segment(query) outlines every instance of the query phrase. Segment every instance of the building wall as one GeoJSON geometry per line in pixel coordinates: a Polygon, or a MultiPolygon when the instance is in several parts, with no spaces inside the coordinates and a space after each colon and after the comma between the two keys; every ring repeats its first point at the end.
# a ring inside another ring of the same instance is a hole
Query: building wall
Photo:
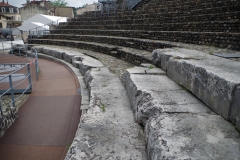
{"type": "Polygon", "coordinates": [[[21,15],[19,14],[7,13],[3,14],[9,17],[13,17],[12,20],[21,21],[21,15]]]}
{"type": "Polygon", "coordinates": [[[55,16],[59,16],[63,17],[74,18],[74,16],[73,7],[59,7],[55,8],[55,16]]]}
{"type": "MultiPolygon", "coordinates": [[[[95,11],[95,4],[91,4],[89,5],[85,5],[87,6],[83,8],[79,8],[76,12],[76,15],[80,15],[84,13],[84,12],[95,11]]],[[[100,8],[99,9],[100,11],[100,8]]]]}
{"type": "Polygon", "coordinates": [[[42,14],[49,15],[48,9],[44,7],[34,4],[28,4],[27,6],[20,8],[20,13],[22,20],[26,20],[37,14],[42,14]]]}
{"type": "Polygon", "coordinates": [[[6,28],[7,26],[7,24],[6,19],[7,21],[6,17],[4,17],[0,15],[0,22],[2,25],[2,27],[0,27],[1,28],[6,28]]]}

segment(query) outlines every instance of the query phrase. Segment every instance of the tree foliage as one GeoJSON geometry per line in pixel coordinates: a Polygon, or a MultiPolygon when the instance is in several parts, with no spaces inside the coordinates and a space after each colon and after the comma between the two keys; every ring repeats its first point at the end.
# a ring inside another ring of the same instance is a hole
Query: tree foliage
{"type": "Polygon", "coordinates": [[[56,7],[66,7],[68,4],[69,3],[65,0],[51,0],[50,4],[51,2],[51,6],[56,7]]]}

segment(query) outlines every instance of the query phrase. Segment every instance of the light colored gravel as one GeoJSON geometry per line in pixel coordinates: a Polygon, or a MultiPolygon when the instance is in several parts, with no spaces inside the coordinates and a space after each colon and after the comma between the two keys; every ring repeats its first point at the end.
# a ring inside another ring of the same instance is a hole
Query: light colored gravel
{"type": "MultiPolygon", "coordinates": [[[[10,106],[11,100],[12,102],[11,95],[6,95],[4,96],[0,99],[0,104],[1,102],[3,112],[8,110],[8,109],[10,106]]],[[[29,94],[26,94],[22,95],[18,100],[17,98],[21,95],[15,95],[15,99],[17,99],[15,104],[17,109],[19,109],[24,103],[28,98],[29,96],[29,94]]]]}

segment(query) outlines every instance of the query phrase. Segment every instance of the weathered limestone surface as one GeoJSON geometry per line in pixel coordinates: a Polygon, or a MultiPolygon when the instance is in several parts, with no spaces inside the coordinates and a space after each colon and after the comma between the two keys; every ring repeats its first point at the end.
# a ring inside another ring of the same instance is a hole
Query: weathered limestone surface
{"type": "Polygon", "coordinates": [[[231,160],[236,160],[240,159],[240,153],[239,146],[240,148],[239,134],[232,125],[221,117],[217,115],[201,114],[187,113],[183,113],[171,114],[165,113],[157,117],[153,117],[148,120],[145,130],[146,136],[149,159],[155,160],[164,159],[185,159],[214,160],[220,159],[231,160]]]}
{"type": "Polygon", "coordinates": [[[154,64],[162,68],[166,71],[168,76],[175,81],[185,87],[200,99],[218,114],[222,116],[226,119],[230,119],[236,126],[239,130],[240,120],[240,107],[239,103],[240,95],[239,97],[240,87],[240,63],[209,55],[198,51],[183,49],[177,48],[179,49],[171,49],[153,50],[153,60],[154,64]]]}
{"type": "Polygon", "coordinates": [[[156,116],[160,115],[163,112],[190,112],[194,113],[203,112],[212,112],[192,95],[188,92],[182,88],[165,75],[165,72],[158,68],[154,68],[150,69],[146,67],[133,67],[135,68],[128,69],[125,73],[123,78],[123,82],[128,92],[129,98],[135,114],[135,118],[137,122],[145,124],[149,117],[156,116]],[[158,75],[155,75],[150,72],[152,70],[154,71],[159,70],[158,75]]]}
{"type": "Polygon", "coordinates": [[[80,72],[82,75],[85,75],[86,72],[92,68],[98,68],[103,67],[103,64],[101,63],[97,60],[91,57],[87,56],[81,56],[81,59],[80,57],[78,64],[79,62],[79,66],[80,72]]]}
{"type": "Polygon", "coordinates": [[[158,160],[159,159],[202,159],[206,160],[211,159],[240,159],[240,139],[239,134],[234,127],[220,116],[211,111],[208,107],[187,91],[169,78],[159,69],[161,74],[155,75],[149,74],[144,70],[151,70],[147,64],[143,65],[143,67],[135,67],[127,70],[124,75],[123,82],[127,90],[132,107],[134,111],[137,122],[142,123],[145,127],[145,132],[147,144],[148,159],[158,160]]]}
{"type": "MultiPolygon", "coordinates": [[[[128,99],[127,94],[117,75],[112,74],[110,71],[99,62],[95,63],[96,59],[79,54],[74,59],[79,61],[80,72],[83,71],[86,84],[90,91],[90,103],[87,108],[86,100],[82,101],[82,110],[81,122],[75,138],[65,159],[137,159],[147,159],[145,138],[144,137],[143,130],[140,125],[134,122],[133,114],[128,99]]],[[[50,59],[59,63],[67,63],[47,55],[39,54],[39,57],[50,59]]],[[[81,86],[81,93],[85,92],[81,86]]],[[[82,78],[79,77],[81,85],[82,78]]],[[[76,71],[75,67],[74,71],[76,71]]]]}
{"type": "MultiPolygon", "coordinates": [[[[93,67],[85,72],[84,79],[86,85],[90,90],[89,94],[83,86],[83,77],[79,76],[79,80],[82,85],[81,89],[81,93],[85,93],[85,98],[82,105],[82,109],[84,110],[80,125],[73,143],[71,146],[65,159],[164,159],[239,159],[240,151],[240,140],[239,134],[232,125],[219,116],[214,113],[201,102],[176,83],[171,81],[166,75],[164,71],[149,64],[142,64],[141,67],[136,67],[129,69],[123,76],[122,81],[127,89],[129,95],[127,98],[126,92],[116,75],[112,74],[107,68],[103,66],[93,67]],[[134,121],[128,98],[129,97],[137,121],[145,125],[145,138],[141,127],[134,121]],[[88,95],[90,95],[90,103],[88,106],[88,95]],[[147,142],[147,153],[145,150],[146,143],[144,137],[147,142]]],[[[92,64],[85,57],[79,53],[74,59],[87,66],[92,64]]],[[[64,60],[54,59],[59,63],[65,63],[69,66],[71,66],[75,73],[80,74],[78,69],[63,61],[64,60]]],[[[43,55],[54,60],[51,56],[43,55]]]]}
{"type": "Polygon", "coordinates": [[[109,72],[109,71],[105,66],[100,68],[93,68],[87,72],[84,76],[85,81],[87,85],[90,90],[90,96],[91,96],[89,108],[86,113],[82,115],[81,122],[75,138],[66,158],[67,159],[137,159],[146,159],[145,143],[143,131],[139,125],[134,122],[133,115],[132,111],[129,104],[126,92],[120,81],[117,76],[109,72]]]}

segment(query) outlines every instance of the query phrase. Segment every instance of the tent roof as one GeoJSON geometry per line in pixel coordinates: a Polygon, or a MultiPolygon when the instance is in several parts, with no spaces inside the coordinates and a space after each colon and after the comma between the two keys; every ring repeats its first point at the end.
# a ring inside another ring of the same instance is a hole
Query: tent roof
{"type": "Polygon", "coordinates": [[[31,22],[29,23],[21,25],[23,26],[18,27],[16,27],[20,30],[24,31],[33,30],[37,28],[37,30],[44,30],[48,28],[48,26],[46,27],[47,26],[43,24],[38,22],[31,22]]]}
{"type": "Polygon", "coordinates": [[[65,22],[67,21],[67,17],[50,16],[49,15],[38,14],[34,16],[23,22],[23,24],[26,24],[32,22],[38,22],[46,25],[49,24],[57,24],[59,22],[65,22]]]}

